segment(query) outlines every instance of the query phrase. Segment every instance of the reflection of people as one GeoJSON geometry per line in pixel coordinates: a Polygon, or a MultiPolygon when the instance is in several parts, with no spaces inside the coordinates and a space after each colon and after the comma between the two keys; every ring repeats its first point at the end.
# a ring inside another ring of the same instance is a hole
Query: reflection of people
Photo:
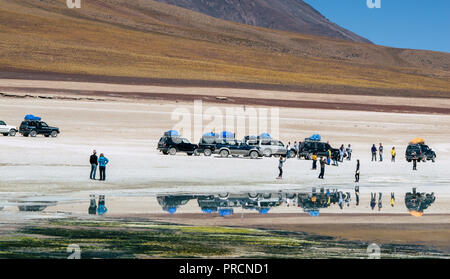
{"type": "Polygon", "coordinates": [[[359,190],[359,186],[355,186],[355,190],[356,202],[356,206],[360,205],[359,204],[359,193],[360,195],[359,190]]]}
{"type": "Polygon", "coordinates": [[[380,162],[383,161],[383,152],[384,148],[381,142],[379,145],[379,160],[380,162]]]}
{"type": "Polygon", "coordinates": [[[382,205],[382,194],[380,191],[379,195],[378,204],[378,210],[381,211],[382,205]]]}
{"type": "Polygon", "coordinates": [[[376,193],[371,193],[371,198],[370,205],[372,209],[373,211],[376,205],[376,193]]]}
{"type": "Polygon", "coordinates": [[[355,182],[359,183],[357,182],[359,182],[360,174],[360,163],[359,159],[357,159],[357,163],[355,175],[355,182]]]}
{"type": "Polygon", "coordinates": [[[391,194],[390,204],[393,208],[395,204],[395,197],[393,191],[391,194]]]}

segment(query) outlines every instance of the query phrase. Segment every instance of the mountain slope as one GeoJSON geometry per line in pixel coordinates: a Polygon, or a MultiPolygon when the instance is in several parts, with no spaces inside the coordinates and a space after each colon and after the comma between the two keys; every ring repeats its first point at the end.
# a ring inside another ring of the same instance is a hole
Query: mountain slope
{"type": "Polygon", "coordinates": [[[240,23],[274,29],[329,37],[333,38],[349,40],[357,42],[365,42],[369,43],[370,41],[351,32],[331,22],[308,4],[301,0],[226,0],[222,1],[212,0],[156,0],[156,1],[174,5],[214,17],[240,23]]]}
{"type": "Polygon", "coordinates": [[[450,97],[450,54],[445,53],[388,48],[368,44],[275,30],[235,23],[218,19],[185,9],[149,0],[92,0],[83,2],[83,9],[67,9],[65,1],[47,0],[23,0],[19,2],[11,0],[0,0],[0,76],[27,76],[19,73],[35,72],[45,74],[51,79],[58,75],[53,73],[77,75],[106,76],[138,78],[148,79],[148,83],[158,80],[174,81],[179,85],[199,84],[254,88],[274,88],[315,92],[338,93],[430,96],[450,97]]]}

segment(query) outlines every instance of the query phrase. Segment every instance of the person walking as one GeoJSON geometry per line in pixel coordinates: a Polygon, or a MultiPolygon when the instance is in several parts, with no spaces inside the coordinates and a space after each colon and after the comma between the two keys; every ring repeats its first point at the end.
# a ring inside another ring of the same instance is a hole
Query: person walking
{"type": "Polygon", "coordinates": [[[287,159],[282,157],[284,156],[280,156],[278,168],[279,170],[279,177],[278,175],[277,179],[282,179],[283,171],[283,165],[286,160],[287,159]]]}
{"type": "Polygon", "coordinates": [[[93,154],[90,156],[90,160],[89,161],[91,165],[90,179],[93,180],[95,180],[98,163],[98,158],[96,154],[96,150],[93,150],[93,154]]]}
{"type": "Polygon", "coordinates": [[[317,154],[315,153],[313,153],[312,158],[313,162],[312,163],[312,170],[316,170],[317,168],[317,154]]]}
{"type": "Polygon", "coordinates": [[[382,143],[379,143],[379,161],[382,162],[383,160],[383,151],[384,147],[383,147],[382,143]]]}
{"type": "Polygon", "coordinates": [[[326,162],[324,158],[321,158],[320,161],[320,166],[321,168],[320,173],[318,178],[320,179],[324,179],[325,166],[326,162]]]}
{"type": "Polygon", "coordinates": [[[392,147],[391,152],[391,162],[395,162],[396,152],[395,147],[392,147]]]}
{"type": "Polygon", "coordinates": [[[360,175],[360,162],[358,158],[357,160],[357,164],[355,174],[355,182],[358,183],[359,183],[360,175]]]}
{"type": "Polygon", "coordinates": [[[101,153],[99,159],[98,159],[100,174],[100,179],[101,181],[105,181],[106,179],[106,166],[109,162],[109,160],[105,157],[103,153],[101,153]]]}
{"type": "Polygon", "coordinates": [[[352,151],[351,146],[349,143],[348,146],[346,149],[347,156],[347,160],[351,161],[349,160],[351,160],[352,151]]]}
{"type": "Polygon", "coordinates": [[[331,161],[331,151],[329,148],[327,152],[327,157],[326,162],[327,160],[327,165],[330,165],[331,161]]]}
{"type": "Polygon", "coordinates": [[[372,161],[377,161],[377,149],[375,145],[374,143],[371,149],[372,157],[372,161]]]}

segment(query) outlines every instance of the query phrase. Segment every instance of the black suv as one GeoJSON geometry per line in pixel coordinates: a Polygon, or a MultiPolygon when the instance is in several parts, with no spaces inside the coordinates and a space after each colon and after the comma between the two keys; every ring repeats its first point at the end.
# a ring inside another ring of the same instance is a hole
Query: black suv
{"type": "Polygon", "coordinates": [[[430,160],[433,162],[435,162],[436,155],[434,151],[426,145],[424,144],[409,144],[406,150],[405,155],[407,161],[410,162],[415,158],[418,161],[423,161],[430,160]]]}
{"type": "Polygon", "coordinates": [[[242,156],[246,157],[250,157],[251,159],[255,159],[263,156],[263,155],[259,146],[251,146],[246,143],[239,141],[235,139],[225,139],[223,143],[218,143],[214,153],[218,154],[222,157],[228,157],[230,154],[234,157],[242,156]]]}
{"type": "Polygon", "coordinates": [[[35,138],[38,134],[42,134],[46,137],[57,137],[57,136],[60,132],[59,128],[55,127],[48,126],[45,122],[37,120],[26,120],[21,123],[19,130],[19,133],[26,137],[30,136],[35,138]]]}
{"type": "Polygon", "coordinates": [[[164,155],[171,154],[169,155],[174,155],[178,152],[186,152],[188,156],[194,155],[192,154],[198,155],[198,145],[190,143],[186,138],[182,138],[177,136],[176,137],[172,136],[162,136],[159,141],[157,149],[163,153],[164,155]]]}
{"type": "Polygon", "coordinates": [[[217,136],[203,136],[200,140],[198,146],[198,153],[202,153],[206,156],[210,156],[215,152],[217,143],[218,144],[222,144],[224,143],[224,139],[217,136]]]}
{"type": "Polygon", "coordinates": [[[314,140],[306,139],[305,140],[305,141],[300,144],[299,149],[299,155],[298,153],[299,158],[311,159],[312,156],[315,152],[318,157],[327,157],[328,155],[328,150],[331,150],[331,154],[332,158],[338,158],[339,156],[339,150],[335,148],[333,148],[327,143],[314,140]]]}

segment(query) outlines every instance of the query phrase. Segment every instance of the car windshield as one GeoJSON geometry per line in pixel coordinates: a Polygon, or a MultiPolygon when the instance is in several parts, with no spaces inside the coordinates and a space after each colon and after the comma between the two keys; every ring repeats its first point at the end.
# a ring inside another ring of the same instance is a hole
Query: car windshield
{"type": "Polygon", "coordinates": [[[4,121],[0,121],[0,125],[4,125],[5,127],[6,123],[4,121]]]}

